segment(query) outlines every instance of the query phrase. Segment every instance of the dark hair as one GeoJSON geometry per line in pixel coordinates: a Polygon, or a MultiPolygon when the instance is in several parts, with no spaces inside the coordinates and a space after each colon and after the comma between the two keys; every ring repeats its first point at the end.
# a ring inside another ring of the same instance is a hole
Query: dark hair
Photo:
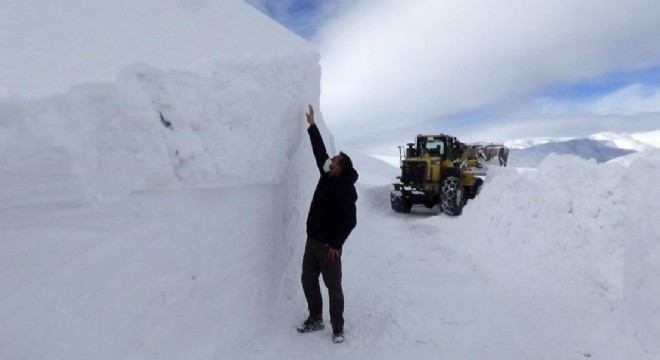
{"type": "Polygon", "coordinates": [[[338,153],[341,157],[340,164],[344,172],[349,170],[352,169],[353,169],[353,164],[351,159],[348,155],[343,152],[338,153]]]}

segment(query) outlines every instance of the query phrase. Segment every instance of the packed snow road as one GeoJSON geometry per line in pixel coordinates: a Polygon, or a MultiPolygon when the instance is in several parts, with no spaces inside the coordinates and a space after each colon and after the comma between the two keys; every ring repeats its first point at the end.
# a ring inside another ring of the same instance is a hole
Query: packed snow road
{"type": "MultiPolygon", "coordinates": [[[[349,238],[344,251],[344,287],[346,302],[346,343],[338,345],[331,343],[329,326],[323,331],[307,334],[297,334],[293,327],[306,316],[306,306],[302,292],[280,304],[277,315],[264,331],[236,349],[236,355],[259,359],[329,359],[333,358],[362,359],[400,359],[412,356],[419,359],[529,359],[542,358],[519,342],[515,328],[518,324],[508,315],[509,311],[498,291],[469,259],[451,250],[452,241],[462,241],[465,234],[452,233],[440,234],[437,227],[425,224],[422,220],[432,216],[442,222],[454,219],[423,210],[407,216],[390,212],[387,202],[388,189],[362,189],[359,204],[359,225],[349,238]]],[[[326,307],[324,316],[327,324],[328,316],[326,307]]],[[[294,261],[299,264],[302,253],[294,261]]]]}
{"type": "Polygon", "coordinates": [[[299,280],[303,239],[283,239],[282,216],[284,210],[260,204],[282,204],[279,186],[254,186],[250,187],[141,193],[115,204],[99,206],[15,206],[2,209],[0,232],[3,250],[0,295],[0,358],[24,359],[43,358],[57,359],[174,358],[207,359],[239,358],[292,359],[358,358],[399,359],[413,353],[418,358],[483,358],[496,353],[499,358],[533,359],[516,341],[514,327],[495,291],[468,259],[451,251],[451,242],[460,239],[461,234],[437,234],[437,228],[419,222],[430,214],[406,216],[395,214],[378,202],[383,193],[362,188],[359,206],[359,223],[344,251],[344,278],[348,341],[340,345],[331,343],[329,327],[318,333],[298,334],[293,327],[307,315],[299,280]]]}

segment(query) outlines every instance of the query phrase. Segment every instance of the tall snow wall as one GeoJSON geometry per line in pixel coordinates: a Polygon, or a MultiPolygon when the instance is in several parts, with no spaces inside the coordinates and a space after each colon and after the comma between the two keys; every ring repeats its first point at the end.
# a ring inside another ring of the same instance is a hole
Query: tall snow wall
{"type": "MultiPolygon", "coordinates": [[[[311,46],[240,1],[114,0],[60,2],[43,0],[27,2],[10,0],[3,6],[0,42],[3,48],[0,93],[0,210],[7,221],[0,228],[0,247],[12,250],[13,260],[0,265],[3,275],[22,274],[1,288],[0,312],[7,315],[3,321],[1,354],[18,358],[41,354],[59,354],[69,358],[90,358],[96,344],[110,343],[101,358],[143,357],[155,348],[163,358],[179,358],[181,354],[167,350],[199,349],[199,353],[223,353],[223,346],[235,339],[231,327],[238,324],[252,324],[272,316],[276,302],[296,292],[298,260],[304,241],[304,221],[317,175],[305,130],[304,113],[309,102],[319,109],[320,79],[319,55],[311,46]],[[165,191],[175,198],[182,197],[180,209],[170,203],[167,208],[177,214],[171,221],[156,219],[157,229],[152,232],[152,223],[142,229],[140,219],[150,212],[158,213],[158,206],[125,201],[134,192],[146,192],[160,200],[157,190],[251,187],[268,193],[252,205],[261,209],[230,225],[208,213],[232,210],[231,203],[222,205],[219,191],[207,200],[183,191],[165,191]],[[97,227],[84,221],[113,224],[105,215],[137,222],[135,234],[97,227]],[[178,300],[154,313],[145,300],[161,293],[173,295],[178,300]],[[148,339],[143,348],[132,346],[136,334],[114,331],[106,324],[126,326],[148,339]],[[194,284],[204,292],[181,292],[190,282],[189,267],[199,275],[194,284]],[[204,336],[178,336],[184,322],[204,336]],[[265,226],[252,232],[268,236],[241,237],[241,229],[265,226]],[[43,218],[66,218],[73,208],[73,219],[61,223],[43,218]],[[224,337],[215,343],[204,341],[215,334],[224,337]],[[80,217],[76,215],[87,208],[92,219],[80,217]],[[246,271],[236,284],[231,275],[246,271]],[[75,352],[65,347],[83,343],[75,352]],[[30,224],[16,226],[18,217],[30,224]],[[158,331],[141,331],[157,325],[158,331]],[[209,325],[209,319],[225,320],[209,325]],[[246,256],[247,249],[260,250],[246,256]],[[86,227],[95,228],[92,237],[86,227]]],[[[330,152],[334,143],[319,112],[318,121],[330,152]]],[[[241,327],[242,338],[260,329],[241,327]]]]}
{"type": "MultiPolygon", "coordinates": [[[[304,131],[300,121],[308,102],[318,106],[320,76],[319,55],[312,46],[242,1],[130,0],[69,1],[65,4],[47,0],[24,1],[7,0],[0,15],[0,51],[4,54],[0,63],[0,147],[4,183],[19,184],[22,177],[48,177],[37,190],[44,202],[102,200],[121,198],[132,191],[183,186],[208,186],[280,182],[304,131]]],[[[3,197],[4,203],[21,202],[20,192],[3,197]]]]}
{"type": "MultiPolygon", "coordinates": [[[[184,186],[197,187],[280,182],[304,132],[303,115],[306,103],[318,101],[319,68],[317,55],[313,53],[287,58],[258,57],[252,56],[218,60],[209,76],[185,72],[163,71],[144,65],[127,68],[121,72],[116,82],[86,84],[77,86],[64,94],[41,99],[19,100],[8,98],[0,100],[1,136],[0,150],[5,154],[0,161],[4,176],[2,181],[17,181],[37,170],[44,179],[38,190],[44,192],[43,201],[71,199],[84,200],[110,200],[123,197],[133,191],[184,186]]],[[[5,205],[11,204],[12,199],[3,199],[5,205]]]]}

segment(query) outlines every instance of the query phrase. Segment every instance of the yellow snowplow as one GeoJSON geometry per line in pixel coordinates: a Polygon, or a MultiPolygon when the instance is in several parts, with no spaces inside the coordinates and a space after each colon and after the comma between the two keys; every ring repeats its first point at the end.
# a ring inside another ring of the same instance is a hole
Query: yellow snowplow
{"type": "Polygon", "coordinates": [[[401,176],[397,177],[398,181],[394,183],[390,196],[392,209],[397,212],[408,213],[414,204],[422,204],[429,208],[439,204],[442,211],[451,216],[459,215],[468,199],[473,199],[478,193],[483,183],[481,176],[485,176],[485,169],[478,160],[485,159],[486,154],[482,145],[468,145],[460,142],[455,137],[443,134],[437,135],[418,135],[413,143],[409,143],[405,147],[399,147],[400,157],[401,176]]]}

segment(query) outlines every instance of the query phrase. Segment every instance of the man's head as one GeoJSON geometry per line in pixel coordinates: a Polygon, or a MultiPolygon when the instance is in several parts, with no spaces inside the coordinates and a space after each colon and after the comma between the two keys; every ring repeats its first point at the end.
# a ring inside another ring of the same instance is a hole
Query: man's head
{"type": "Polygon", "coordinates": [[[330,169],[329,176],[340,176],[348,171],[354,167],[352,161],[348,155],[342,152],[338,154],[331,158],[330,169]]]}

